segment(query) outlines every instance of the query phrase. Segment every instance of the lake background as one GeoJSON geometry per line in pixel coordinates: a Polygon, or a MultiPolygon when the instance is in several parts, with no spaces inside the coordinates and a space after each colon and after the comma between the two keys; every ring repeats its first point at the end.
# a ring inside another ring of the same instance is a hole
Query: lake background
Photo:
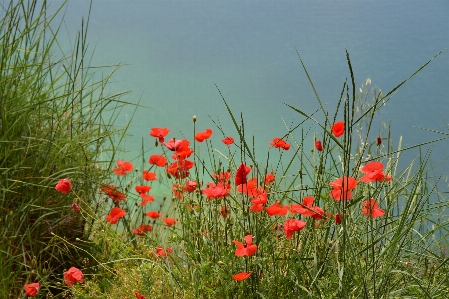
{"type": "MultiPolygon", "coordinates": [[[[449,46],[449,1],[214,1],[93,0],[88,33],[89,50],[94,53],[91,65],[127,64],[116,73],[108,89],[110,93],[132,90],[122,99],[148,107],[138,109],[134,115],[124,146],[128,152],[117,158],[131,159],[140,152],[143,137],[146,150],[154,146],[154,139],[148,136],[151,127],[167,127],[171,129],[170,137],[182,138],[181,132],[191,141],[193,130],[192,116],[197,115],[197,128],[200,132],[210,127],[214,132],[214,146],[224,151],[226,147],[218,142],[223,138],[210,119],[219,120],[226,134],[236,137],[236,132],[215,85],[220,89],[235,115],[243,114],[246,136],[255,135],[256,152],[263,158],[273,137],[282,137],[287,131],[282,119],[289,125],[299,123],[303,118],[280,102],[284,102],[312,114],[319,106],[295,51],[295,44],[323,101],[329,111],[334,112],[345,79],[350,80],[345,50],[349,51],[354,72],[357,90],[368,78],[385,93],[405,79],[437,53],[449,46]]],[[[421,127],[449,133],[449,52],[446,50],[415,77],[400,89],[381,111],[379,121],[387,122],[391,120],[392,136],[396,143],[403,135],[403,147],[438,138],[442,136],[416,128],[421,127]]],[[[62,43],[73,43],[82,18],[88,15],[90,1],[74,0],[68,3],[65,13],[65,24],[60,33],[62,43]]],[[[433,147],[434,162],[447,158],[449,142],[445,140],[433,147]]],[[[134,111],[130,106],[120,115],[119,123],[126,123],[134,111]]],[[[380,123],[373,126],[375,136],[384,132],[380,123]]],[[[436,169],[447,173],[447,160],[436,169]]],[[[416,151],[408,153],[406,164],[417,155],[416,151]]],[[[110,69],[104,69],[97,74],[98,78],[107,74],[110,69]]],[[[50,5],[55,8],[63,2],[54,0],[50,5]]],[[[313,135],[305,148],[313,146],[313,135]]]]}

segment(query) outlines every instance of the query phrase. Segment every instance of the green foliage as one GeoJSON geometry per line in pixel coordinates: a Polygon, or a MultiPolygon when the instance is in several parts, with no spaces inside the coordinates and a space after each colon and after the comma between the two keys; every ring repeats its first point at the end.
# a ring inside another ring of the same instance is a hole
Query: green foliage
{"type": "Polygon", "coordinates": [[[63,7],[59,8],[55,15],[49,16],[46,1],[21,1],[10,2],[1,12],[0,29],[0,196],[0,258],[2,265],[0,272],[0,298],[16,297],[23,292],[23,284],[35,281],[43,282],[42,293],[57,281],[61,281],[63,270],[75,264],[80,265],[85,254],[62,242],[55,235],[74,245],[84,247],[77,240],[85,235],[86,220],[72,209],[73,202],[78,203],[83,210],[96,195],[98,184],[105,177],[103,169],[109,164],[102,164],[99,157],[103,154],[105,158],[111,150],[109,146],[116,131],[112,125],[114,110],[117,106],[117,95],[104,95],[103,90],[110,76],[100,81],[93,81],[91,71],[85,63],[87,47],[85,39],[87,25],[78,35],[70,55],[59,53],[56,37],[60,24],[54,24],[56,16],[63,7]],[[73,192],[68,196],[55,191],[55,184],[62,178],[69,178],[74,186],[73,192]]]}

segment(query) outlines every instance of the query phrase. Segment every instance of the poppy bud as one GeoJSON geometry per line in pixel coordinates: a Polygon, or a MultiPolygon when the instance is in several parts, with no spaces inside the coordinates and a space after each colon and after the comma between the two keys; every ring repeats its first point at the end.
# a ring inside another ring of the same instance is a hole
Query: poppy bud
{"type": "Polygon", "coordinates": [[[73,205],[73,211],[76,213],[78,213],[80,209],[76,202],[74,202],[73,205]]]}
{"type": "Polygon", "coordinates": [[[380,136],[378,136],[377,139],[377,146],[379,146],[382,142],[382,140],[380,136]]]}
{"type": "Polygon", "coordinates": [[[315,147],[317,150],[321,152],[323,150],[321,141],[319,140],[315,142],[315,147]]]}
{"type": "Polygon", "coordinates": [[[341,215],[337,213],[336,215],[335,213],[335,218],[336,224],[340,225],[341,223],[341,218],[343,218],[343,215],[341,215]]]}
{"type": "Polygon", "coordinates": [[[194,115],[192,119],[193,119],[193,122],[196,122],[196,118],[197,119],[195,115],[194,115]]]}

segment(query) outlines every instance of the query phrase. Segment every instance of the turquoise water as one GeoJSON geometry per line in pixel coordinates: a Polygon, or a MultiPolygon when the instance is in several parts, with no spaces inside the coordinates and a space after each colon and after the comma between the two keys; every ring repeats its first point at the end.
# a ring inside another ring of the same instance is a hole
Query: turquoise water
{"type": "MultiPolygon", "coordinates": [[[[112,91],[132,90],[124,99],[146,106],[135,113],[125,147],[132,153],[140,150],[143,136],[149,149],[154,140],[148,136],[151,127],[168,127],[172,130],[171,137],[181,138],[181,132],[188,138],[192,138],[192,116],[196,114],[198,130],[213,128],[217,142],[223,138],[209,118],[220,121],[227,135],[237,136],[214,83],[218,86],[236,115],[243,114],[247,136],[255,135],[256,149],[264,156],[273,137],[283,136],[287,131],[282,119],[288,124],[299,122],[302,118],[280,102],[285,102],[311,113],[319,107],[295,51],[296,46],[326,107],[332,112],[338,100],[344,80],[350,78],[344,50],[349,50],[356,80],[357,89],[368,78],[385,93],[401,82],[437,53],[449,46],[449,1],[436,1],[151,1],[93,0],[88,37],[90,50],[95,50],[92,65],[127,64],[116,74],[113,84],[108,88],[112,91]]],[[[397,141],[402,134],[404,147],[441,137],[417,128],[423,127],[448,133],[449,112],[449,53],[447,50],[396,93],[389,103],[381,110],[379,121],[391,121],[393,139],[397,141]]],[[[87,16],[89,0],[69,1],[66,13],[66,28],[61,32],[73,38],[82,16],[87,16]]],[[[433,152],[436,160],[447,157],[447,140],[435,146],[433,152]]],[[[124,122],[131,116],[133,110],[127,109],[119,119],[124,122]]],[[[375,124],[373,134],[381,133],[381,124],[375,124]]],[[[447,169],[447,161],[439,169],[447,169]]]]}

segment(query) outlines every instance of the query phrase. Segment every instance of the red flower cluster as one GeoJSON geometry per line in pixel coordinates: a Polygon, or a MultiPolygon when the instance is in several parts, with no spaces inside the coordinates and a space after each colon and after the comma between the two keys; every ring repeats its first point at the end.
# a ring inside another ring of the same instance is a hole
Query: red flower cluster
{"type": "Polygon", "coordinates": [[[289,150],[290,146],[290,144],[289,144],[282,139],[280,138],[274,138],[272,142],[268,143],[272,146],[276,148],[283,148],[285,150],[289,150]]]}

